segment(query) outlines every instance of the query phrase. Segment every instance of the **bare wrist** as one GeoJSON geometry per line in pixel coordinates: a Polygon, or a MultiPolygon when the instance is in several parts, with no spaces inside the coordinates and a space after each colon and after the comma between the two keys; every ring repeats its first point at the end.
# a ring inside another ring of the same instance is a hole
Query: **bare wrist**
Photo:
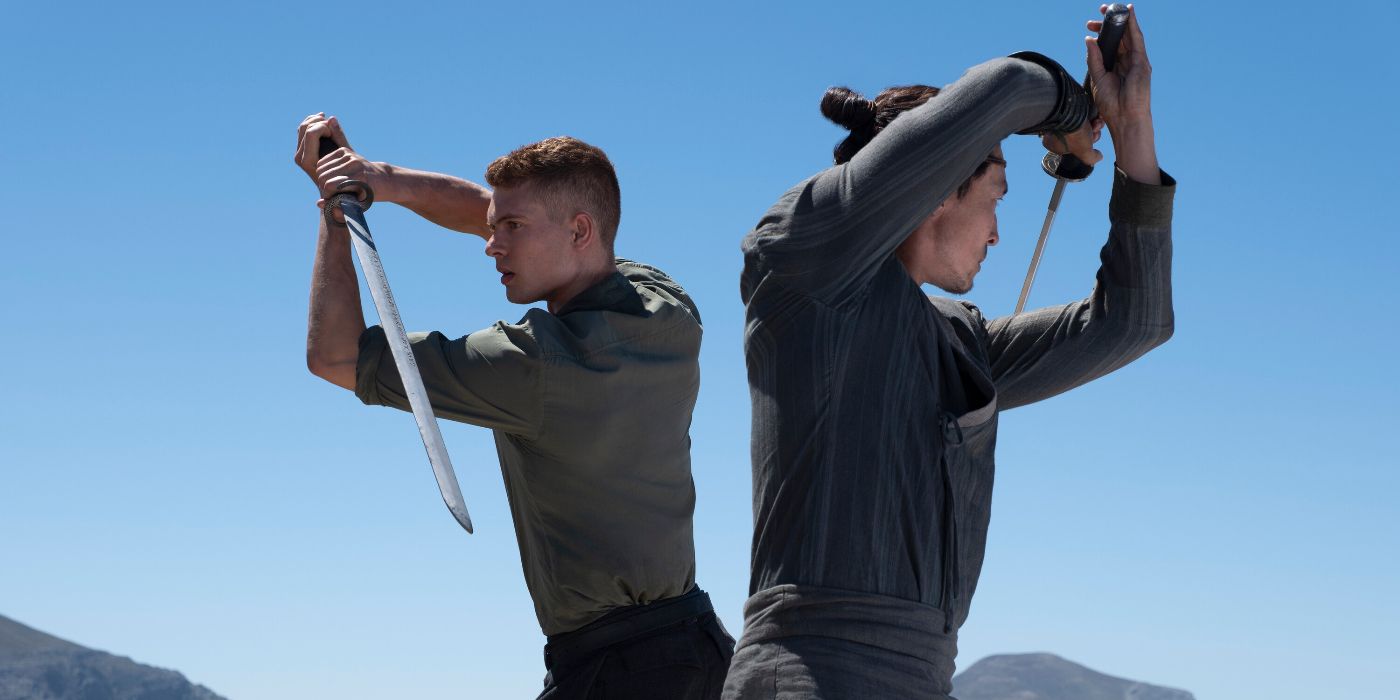
{"type": "Polygon", "coordinates": [[[1145,115],[1130,117],[1121,117],[1111,121],[1105,120],[1109,130],[1115,139],[1131,140],[1144,138],[1151,139],[1154,131],[1153,120],[1150,113],[1145,115]]]}
{"type": "Polygon", "coordinates": [[[372,163],[377,174],[372,185],[376,201],[404,204],[404,192],[399,185],[400,173],[398,169],[390,163],[384,162],[376,162],[372,163]]]}
{"type": "Polygon", "coordinates": [[[1160,172],[1156,155],[1154,130],[1150,117],[1145,119],[1129,121],[1117,127],[1110,125],[1110,131],[1114,146],[1117,167],[1132,179],[1141,183],[1154,185],[1161,184],[1160,172]]]}

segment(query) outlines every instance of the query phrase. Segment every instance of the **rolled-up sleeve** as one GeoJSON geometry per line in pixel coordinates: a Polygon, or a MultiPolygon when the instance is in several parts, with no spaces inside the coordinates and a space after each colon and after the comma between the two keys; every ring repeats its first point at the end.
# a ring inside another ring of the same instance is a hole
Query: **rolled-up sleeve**
{"type": "MultiPolygon", "coordinates": [[[[438,332],[409,334],[408,338],[434,413],[441,418],[472,424],[529,438],[537,437],[541,429],[541,394],[543,361],[537,344],[527,328],[502,322],[453,341],[438,332]]],[[[355,393],[365,404],[389,406],[407,411],[411,409],[385,333],[379,325],[367,329],[360,337],[355,393]]]]}

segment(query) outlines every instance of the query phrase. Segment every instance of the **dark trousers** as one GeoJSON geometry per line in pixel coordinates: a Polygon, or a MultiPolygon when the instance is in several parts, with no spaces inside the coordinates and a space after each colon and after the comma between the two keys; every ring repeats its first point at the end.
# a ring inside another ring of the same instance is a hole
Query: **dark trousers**
{"type": "Polygon", "coordinates": [[[735,644],[714,613],[708,596],[697,587],[682,596],[615,610],[579,630],[549,637],[544,653],[546,669],[545,688],[537,700],[717,700],[721,693],[735,644]]]}

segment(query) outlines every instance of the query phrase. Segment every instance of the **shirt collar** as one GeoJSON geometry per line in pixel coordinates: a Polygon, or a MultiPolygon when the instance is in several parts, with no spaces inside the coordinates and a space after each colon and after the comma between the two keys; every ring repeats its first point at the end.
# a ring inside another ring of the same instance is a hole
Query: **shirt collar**
{"type": "Polygon", "coordinates": [[[640,316],[645,310],[643,300],[629,280],[619,272],[614,272],[602,280],[579,293],[560,308],[555,315],[559,316],[578,311],[606,310],[640,316]]]}

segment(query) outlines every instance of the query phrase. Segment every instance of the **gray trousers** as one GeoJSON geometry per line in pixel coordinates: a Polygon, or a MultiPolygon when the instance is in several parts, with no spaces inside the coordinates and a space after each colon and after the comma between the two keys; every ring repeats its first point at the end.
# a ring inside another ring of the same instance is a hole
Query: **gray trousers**
{"type": "Polygon", "coordinates": [[[924,698],[930,700],[949,700],[956,653],[956,631],[944,635],[943,613],[935,607],[888,596],[805,586],[783,585],[760,591],[745,602],[745,632],[732,662],[722,697],[726,700],[875,700],[886,698],[924,698]]]}

